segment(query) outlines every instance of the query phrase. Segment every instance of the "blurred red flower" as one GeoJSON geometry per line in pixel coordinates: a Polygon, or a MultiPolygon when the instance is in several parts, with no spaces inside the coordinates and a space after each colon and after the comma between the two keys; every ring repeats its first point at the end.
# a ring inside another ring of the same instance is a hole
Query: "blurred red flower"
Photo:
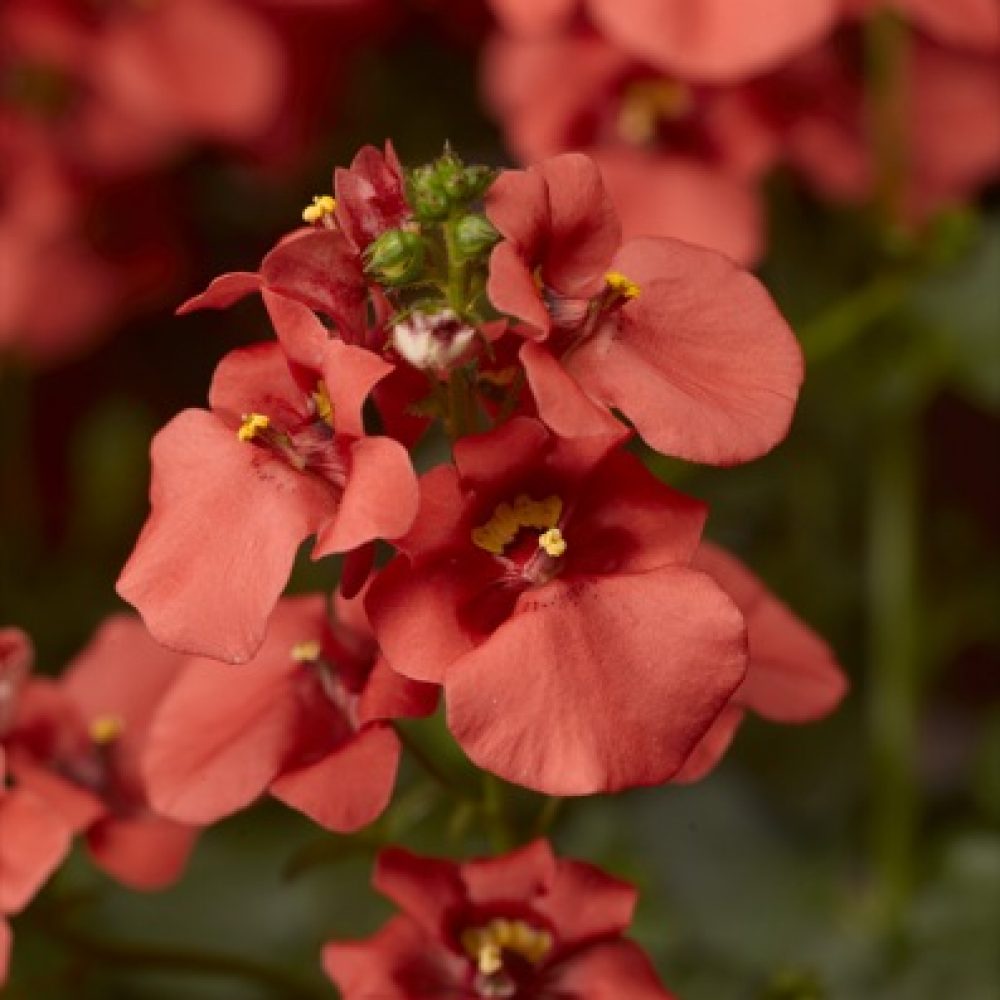
{"type": "Polygon", "coordinates": [[[420,857],[396,848],[381,852],[373,879],[376,888],[403,910],[373,937],[362,941],[328,943],[323,954],[324,968],[347,1000],[467,997],[507,997],[513,1000],[612,1000],[671,1000],[642,950],[622,936],[630,924],[637,899],[636,889],[588,864],[556,858],[547,842],[539,841],[497,858],[459,863],[420,857]]]}
{"type": "Polygon", "coordinates": [[[38,677],[20,685],[9,726],[0,736],[17,787],[44,801],[73,832],[84,833],[93,861],[108,874],[134,889],[156,889],[172,882],[183,868],[197,831],[153,814],[139,766],[150,722],[161,698],[174,680],[180,660],[177,655],[154,643],[138,619],[116,614],[105,621],[87,647],[70,664],[58,681],[38,677]]]}

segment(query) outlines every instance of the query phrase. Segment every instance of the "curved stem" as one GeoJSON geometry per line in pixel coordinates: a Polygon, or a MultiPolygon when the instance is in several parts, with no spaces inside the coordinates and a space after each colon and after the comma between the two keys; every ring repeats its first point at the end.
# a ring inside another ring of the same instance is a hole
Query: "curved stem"
{"type": "Polygon", "coordinates": [[[919,497],[919,453],[914,414],[906,412],[887,418],[877,432],[872,464],[868,520],[870,639],[869,723],[872,760],[872,859],[877,874],[880,920],[890,937],[898,935],[913,887],[919,804],[915,764],[919,707],[919,662],[921,614],[918,589],[919,497]]]}
{"type": "Polygon", "coordinates": [[[400,724],[396,723],[394,728],[401,743],[415,762],[427,776],[431,778],[436,784],[450,795],[464,802],[471,802],[478,807],[482,804],[472,795],[457,785],[424,750],[400,724]]]}
{"type": "Polygon", "coordinates": [[[180,974],[195,973],[244,979],[267,987],[284,1000],[328,1000],[332,988],[314,986],[281,969],[238,956],[212,953],[188,949],[129,942],[104,941],[86,933],[51,920],[45,920],[46,929],[84,957],[113,965],[174,971],[180,974]]]}

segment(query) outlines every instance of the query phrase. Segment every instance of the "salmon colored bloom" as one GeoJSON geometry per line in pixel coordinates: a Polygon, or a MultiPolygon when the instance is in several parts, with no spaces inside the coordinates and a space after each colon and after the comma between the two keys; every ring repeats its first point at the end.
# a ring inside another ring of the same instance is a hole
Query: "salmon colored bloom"
{"type": "Polygon", "coordinates": [[[503,173],[487,194],[487,213],[505,239],[492,252],[488,290],[495,308],[523,320],[533,331],[520,355],[541,418],[560,435],[571,437],[607,429],[610,408],[620,409],[650,446],[670,456],[723,465],[748,461],[772,449],[787,433],[804,373],[798,343],[761,283],[720,255],[669,239],[638,238],[621,246],[618,221],[595,164],[585,156],[567,153],[526,169],[503,173]]]}
{"type": "Polygon", "coordinates": [[[366,601],[375,634],[391,667],[409,677],[444,685],[449,728],[474,763],[511,781],[551,794],[585,794],[664,782],[677,771],[742,680],[747,665],[743,617],[710,578],[689,567],[705,519],[704,507],[661,484],[635,459],[604,441],[568,442],[555,439],[538,421],[517,417],[491,434],[464,438],[454,445],[456,466],[439,466],[421,478],[422,508],[414,529],[395,544],[403,552],[374,579],[366,601]]]}
{"type": "Polygon", "coordinates": [[[768,70],[821,38],[832,26],[837,10],[836,0],[742,0],[737,5],[727,0],[542,0],[491,0],[491,4],[505,26],[514,33],[539,34],[567,26],[576,11],[583,9],[594,23],[621,47],[665,71],[685,78],[718,81],[728,81],[768,70]]]}
{"type": "Polygon", "coordinates": [[[368,940],[328,943],[323,953],[323,966],[346,1000],[414,1000],[418,997],[505,998],[512,1000],[671,1000],[643,952],[623,935],[631,923],[638,894],[633,887],[586,863],[556,858],[546,841],[538,841],[502,857],[458,863],[417,856],[395,848],[380,853],[373,880],[375,888],[403,911],[368,940]]]}
{"type": "Polygon", "coordinates": [[[746,677],[674,779],[678,783],[698,780],[715,767],[728,747],[748,710],[773,722],[798,724],[815,721],[831,713],[846,694],[848,682],[830,647],[801,621],[733,556],[716,546],[702,543],[691,564],[711,576],[733,600],[746,620],[749,645],[749,661],[746,677]]]}
{"type": "Polygon", "coordinates": [[[169,884],[180,875],[197,831],[152,813],[139,766],[151,718],[163,694],[175,679],[180,657],[153,642],[137,619],[119,614],[106,620],[87,647],[73,660],[60,680],[37,678],[21,685],[7,731],[0,735],[17,788],[36,796],[54,811],[70,831],[84,834],[93,861],[109,875],[135,889],[155,889],[169,884]]]}
{"type": "Polygon", "coordinates": [[[395,675],[378,655],[359,601],[338,603],[339,616],[331,623],[322,596],[283,599],[274,612],[264,644],[251,662],[234,669],[202,658],[187,661],[153,721],[144,760],[144,772],[154,806],[164,815],[186,822],[208,824],[247,806],[265,791],[330,829],[348,833],[376,819],[391,799],[400,752],[400,743],[387,719],[431,713],[437,700],[437,689],[395,675]]]}
{"type": "Polygon", "coordinates": [[[118,581],[118,592],[139,610],[155,639],[174,648],[231,662],[246,662],[261,647],[270,615],[286,583],[299,545],[309,536],[317,535],[312,558],[353,551],[380,538],[397,538],[410,528],[417,510],[417,484],[406,449],[390,438],[365,436],[361,408],[372,388],[392,367],[371,353],[328,338],[320,323],[304,306],[284,301],[302,320],[299,340],[288,339],[295,375],[279,343],[265,343],[233,351],[218,366],[209,395],[211,410],[186,409],[161,430],[152,443],[151,514],[118,581]]]}
{"type": "Polygon", "coordinates": [[[0,989],[6,981],[13,940],[12,931],[6,918],[19,912],[28,904],[51,874],[56,870],[68,852],[71,838],[70,828],[52,808],[29,790],[6,788],[6,765],[2,746],[0,746],[0,882],[0,989]]]}

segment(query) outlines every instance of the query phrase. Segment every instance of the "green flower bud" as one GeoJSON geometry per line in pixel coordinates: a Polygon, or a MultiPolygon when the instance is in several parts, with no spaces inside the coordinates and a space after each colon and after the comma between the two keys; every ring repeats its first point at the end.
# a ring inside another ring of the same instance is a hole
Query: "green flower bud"
{"type": "Polygon", "coordinates": [[[371,243],[365,252],[365,272],[379,282],[386,285],[403,285],[416,279],[422,271],[425,257],[425,245],[421,236],[417,233],[394,228],[383,233],[371,243]]]}
{"type": "Polygon", "coordinates": [[[463,216],[455,225],[455,243],[459,253],[465,258],[472,258],[488,252],[500,240],[500,235],[485,215],[477,212],[463,216]]]}
{"type": "Polygon", "coordinates": [[[422,222],[436,222],[446,218],[449,211],[449,202],[440,178],[434,165],[418,167],[410,175],[408,187],[408,199],[418,220],[422,222]]]}

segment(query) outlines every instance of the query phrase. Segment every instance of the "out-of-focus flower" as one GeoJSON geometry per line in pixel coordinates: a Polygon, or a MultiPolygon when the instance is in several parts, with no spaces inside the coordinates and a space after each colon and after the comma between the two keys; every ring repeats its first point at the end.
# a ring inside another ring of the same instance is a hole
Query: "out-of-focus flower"
{"type": "Polygon", "coordinates": [[[120,615],[107,619],[58,681],[37,677],[20,686],[11,723],[0,736],[17,788],[31,793],[52,809],[72,832],[83,833],[95,863],[113,877],[135,889],[156,889],[176,880],[185,863],[197,831],[153,814],[139,767],[150,721],[162,696],[175,679],[180,657],[153,642],[137,618],[120,615]]]}
{"type": "Polygon", "coordinates": [[[734,557],[716,546],[702,543],[691,564],[712,577],[733,600],[745,618],[749,643],[749,662],[746,677],[674,779],[681,783],[700,779],[717,764],[730,744],[747,710],[773,722],[798,724],[815,721],[833,712],[847,691],[847,680],[828,645],[801,621],[734,557]]]}
{"type": "Polygon", "coordinates": [[[0,745],[0,884],[0,988],[6,981],[13,940],[11,929],[6,917],[17,913],[28,904],[59,865],[69,850],[72,831],[61,817],[39,797],[27,790],[6,788],[6,766],[4,750],[0,745]]]}
{"type": "Polygon", "coordinates": [[[620,227],[596,166],[585,156],[566,153],[521,171],[504,172],[487,194],[487,214],[505,239],[492,252],[488,292],[495,307],[528,323],[528,342],[519,354],[542,419],[559,434],[573,437],[607,428],[610,407],[618,408],[651,446],[666,454],[721,465],[747,461],[766,452],[786,435],[803,375],[802,351],[761,283],[721,255],[669,239],[639,238],[620,247],[620,227]]]}
{"type": "Polygon", "coordinates": [[[233,662],[250,659],[262,644],[269,617],[287,580],[298,547],[309,535],[317,535],[313,557],[350,552],[379,538],[397,538],[410,528],[417,510],[417,485],[407,452],[396,440],[365,436],[360,410],[371,389],[392,367],[370,352],[330,339],[321,324],[304,306],[288,301],[284,306],[299,310],[298,343],[288,340],[298,382],[280,345],[268,342],[232,352],[219,364],[209,395],[211,410],[185,410],[159,432],[152,444],[151,515],[118,582],[119,593],[140,610],[153,636],[173,648],[233,662]]]}
{"type": "Polygon", "coordinates": [[[402,553],[372,583],[367,602],[375,634],[392,668],[415,679],[444,684],[449,729],[475,763],[511,781],[552,794],[585,794],[668,780],[682,764],[743,678],[746,652],[743,620],[732,603],[709,577],[688,567],[704,524],[705,508],[656,481],[637,460],[617,450],[603,457],[614,441],[559,442],[536,421],[518,417],[488,435],[463,438],[454,446],[456,466],[440,466],[423,477],[420,515],[412,532],[396,542],[402,553]]]}
{"type": "Polygon", "coordinates": [[[162,814],[187,822],[208,824],[248,805],[265,791],[330,829],[343,832],[355,830],[374,820],[390,801],[400,753],[399,739],[385,719],[429,714],[437,700],[436,689],[398,676],[381,661],[358,601],[338,603],[338,615],[331,623],[322,596],[283,599],[273,614],[263,646],[249,663],[236,669],[200,659],[187,662],[154,719],[143,763],[152,802],[162,814]]]}
{"type": "Polygon", "coordinates": [[[643,952],[623,935],[630,925],[637,898],[636,889],[588,864],[554,857],[548,842],[539,841],[498,858],[460,863],[421,857],[394,848],[380,853],[373,881],[376,888],[403,911],[372,938],[361,941],[328,943],[323,954],[324,968],[347,1000],[412,1000],[417,997],[510,998],[514,1000],[670,1000],[643,952]]]}

